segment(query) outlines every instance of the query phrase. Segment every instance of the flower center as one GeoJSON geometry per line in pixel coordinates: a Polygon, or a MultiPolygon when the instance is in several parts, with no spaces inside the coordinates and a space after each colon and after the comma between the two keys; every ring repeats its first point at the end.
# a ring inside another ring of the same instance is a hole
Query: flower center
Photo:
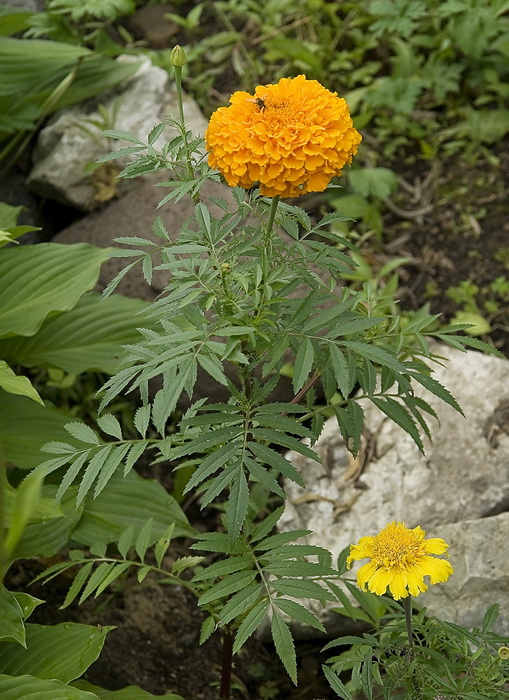
{"type": "Polygon", "coordinates": [[[402,568],[409,563],[415,562],[422,553],[422,537],[417,533],[408,529],[401,523],[392,523],[385,528],[377,535],[373,538],[372,549],[372,558],[378,565],[390,568],[396,567],[402,568]]]}

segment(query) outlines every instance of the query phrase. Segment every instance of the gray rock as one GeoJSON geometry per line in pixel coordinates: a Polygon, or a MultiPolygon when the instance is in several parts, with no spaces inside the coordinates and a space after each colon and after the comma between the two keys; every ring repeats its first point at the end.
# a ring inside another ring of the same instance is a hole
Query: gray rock
{"type": "MultiPolygon", "coordinates": [[[[424,396],[438,414],[439,422],[430,423],[434,443],[425,442],[426,454],[421,456],[410,437],[371,404],[365,404],[366,422],[364,456],[355,461],[345,447],[334,419],[327,421],[315,449],[323,460],[321,465],[292,452],[288,455],[305,479],[307,491],[288,481],[285,486],[288,498],[287,509],[280,523],[282,529],[308,528],[314,531],[309,541],[329,548],[334,555],[363,536],[373,535],[393,520],[402,521],[409,527],[420,526],[447,540],[453,552],[457,544],[442,535],[442,526],[447,525],[452,533],[460,532],[465,521],[475,521],[509,511],[509,361],[472,351],[464,353],[445,346],[432,348],[445,359],[444,366],[435,365],[433,376],[451,391],[464,411],[466,419],[435,397],[416,388],[416,394],[424,396]]],[[[490,566],[484,571],[478,564],[479,585],[491,590],[491,602],[507,603],[507,576],[497,589],[490,566]]],[[[451,613],[449,619],[462,624],[470,624],[474,602],[466,596],[451,613]]],[[[503,558],[504,539],[484,544],[492,547],[490,556],[503,558]]],[[[420,600],[435,615],[434,598],[426,594],[420,600]]],[[[509,620],[504,629],[509,634],[509,620]]],[[[448,584],[434,587],[447,589],[448,584]]]]}
{"type": "MultiPolygon", "coordinates": [[[[144,142],[152,128],[166,116],[177,111],[176,91],[166,71],[151,64],[148,59],[143,59],[141,66],[131,78],[114,89],[76,106],[62,110],[53,117],[47,127],[40,132],[34,153],[34,164],[27,181],[30,188],[38,194],[84,211],[90,211],[99,207],[104,198],[98,191],[101,186],[101,178],[87,173],[86,168],[108,153],[131,144],[120,140],[107,139],[94,121],[100,124],[104,121],[97,110],[99,104],[112,118],[113,124],[107,127],[129,132],[144,142]]],[[[202,135],[208,124],[195,101],[185,95],[184,106],[187,127],[196,135],[202,135]]],[[[114,181],[115,173],[107,163],[104,167],[106,180],[111,179],[111,187],[118,184],[120,194],[133,185],[127,181],[120,183],[114,181]]],[[[155,144],[156,148],[176,135],[176,130],[169,125],[155,144]]],[[[130,56],[121,56],[117,60],[130,61],[134,58],[130,56]]],[[[125,166],[126,160],[119,160],[120,169],[125,166]]]]}
{"type": "Polygon", "coordinates": [[[428,612],[445,620],[458,621],[465,627],[481,627],[484,614],[492,604],[499,603],[500,615],[493,629],[500,634],[509,637],[509,550],[507,533],[509,532],[509,511],[495,516],[443,525],[427,534],[441,537],[450,544],[449,556],[454,568],[454,573],[446,584],[431,586],[425,594],[417,600],[427,607],[428,612]]]}

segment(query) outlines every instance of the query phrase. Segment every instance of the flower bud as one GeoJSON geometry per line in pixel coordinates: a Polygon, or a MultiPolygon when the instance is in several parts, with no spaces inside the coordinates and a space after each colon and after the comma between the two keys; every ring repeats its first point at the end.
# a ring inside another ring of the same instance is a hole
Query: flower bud
{"type": "Polygon", "coordinates": [[[509,648],[506,646],[501,646],[498,650],[498,655],[500,659],[504,660],[508,660],[509,658],[509,648]]]}
{"type": "Polygon", "coordinates": [[[175,67],[180,67],[184,66],[187,62],[186,54],[184,50],[181,46],[177,45],[171,50],[170,56],[170,63],[175,67]]]}

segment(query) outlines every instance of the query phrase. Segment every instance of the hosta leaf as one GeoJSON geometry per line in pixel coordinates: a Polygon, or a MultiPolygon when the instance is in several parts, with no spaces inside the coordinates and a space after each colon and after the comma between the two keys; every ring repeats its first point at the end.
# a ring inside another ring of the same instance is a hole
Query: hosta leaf
{"type": "Polygon", "coordinates": [[[9,393],[25,396],[43,405],[44,404],[40,396],[27,377],[23,376],[17,376],[4,360],[0,360],[0,388],[9,393]]]}
{"type": "Polygon", "coordinates": [[[106,635],[113,627],[99,627],[70,623],[64,623],[52,626],[37,625],[26,623],[26,635],[27,649],[16,643],[3,643],[0,659],[0,673],[15,675],[23,675],[28,671],[40,678],[56,679],[66,683],[79,677],[97,658],[102,648],[106,635]]]}
{"type": "Polygon", "coordinates": [[[76,449],[80,443],[69,436],[64,427],[70,421],[68,417],[51,408],[43,406],[25,397],[14,395],[0,390],[0,441],[3,446],[5,459],[19,468],[24,469],[33,469],[45,461],[47,457],[41,450],[42,446],[49,441],[71,443],[76,449]]]}
{"type": "Polygon", "coordinates": [[[133,472],[126,477],[115,475],[97,498],[86,497],[83,515],[73,535],[73,539],[80,544],[89,545],[97,541],[109,543],[117,540],[126,527],[132,525],[136,531],[142,530],[148,518],[153,518],[151,545],[165,533],[171,524],[175,522],[174,537],[193,537],[197,535],[174,498],[155,480],[144,479],[133,472]]]}
{"type": "Polygon", "coordinates": [[[11,592],[2,585],[0,588],[0,617],[2,624],[0,631],[0,641],[16,642],[25,647],[25,631],[23,611],[18,601],[12,592],[11,592]]]}
{"type": "MultiPolygon", "coordinates": [[[[181,696],[171,693],[167,693],[163,695],[154,695],[135,686],[129,686],[120,690],[111,691],[100,688],[81,679],[72,683],[71,686],[94,694],[100,700],[151,700],[155,699],[160,700],[185,700],[181,696]]],[[[54,700],[60,700],[56,698],[54,700]]]]}
{"type": "Polygon", "coordinates": [[[0,355],[8,361],[20,363],[28,367],[38,366],[56,367],[73,374],[78,374],[85,371],[101,371],[111,374],[117,370],[123,353],[122,346],[138,342],[142,339],[137,327],[152,327],[155,323],[140,313],[147,307],[145,302],[117,295],[102,299],[99,294],[90,292],[82,296],[71,310],[46,318],[37,332],[29,337],[17,337],[0,340],[0,355]]]}
{"type": "Polygon", "coordinates": [[[110,256],[112,249],[95,247],[84,243],[69,245],[54,243],[42,243],[35,246],[25,246],[2,249],[0,260],[0,278],[2,282],[0,289],[0,338],[15,335],[31,336],[37,332],[49,313],[59,311],[67,311],[73,308],[81,296],[96,284],[101,266],[110,256]],[[77,258],[80,262],[79,267],[75,267],[77,258]]]}
{"type": "Polygon", "coordinates": [[[0,697],[10,700],[97,700],[97,696],[94,692],[71,687],[61,681],[44,679],[25,674],[21,675],[12,675],[0,674],[0,697]]]}

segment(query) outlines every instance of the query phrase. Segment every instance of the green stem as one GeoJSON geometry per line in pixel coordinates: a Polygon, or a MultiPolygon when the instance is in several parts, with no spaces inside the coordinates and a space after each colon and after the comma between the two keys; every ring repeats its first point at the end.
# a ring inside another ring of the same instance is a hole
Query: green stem
{"type": "Polygon", "coordinates": [[[264,282],[268,276],[269,267],[272,255],[273,228],[278,205],[279,203],[279,196],[274,196],[271,201],[267,222],[264,233],[264,241],[262,249],[262,269],[264,282]]]}
{"type": "MultiPolygon", "coordinates": [[[[194,169],[192,163],[191,155],[187,133],[183,103],[182,80],[182,66],[174,66],[175,74],[175,80],[177,96],[179,119],[185,150],[187,168],[189,176],[192,180],[194,177],[194,169]]],[[[197,202],[199,199],[199,195],[196,200],[197,202]]]]}
{"type": "Polygon", "coordinates": [[[405,619],[407,632],[409,643],[409,648],[413,650],[413,644],[412,621],[412,606],[411,595],[407,595],[409,596],[403,599],[403,606],[405,614],[405,619]]]}

